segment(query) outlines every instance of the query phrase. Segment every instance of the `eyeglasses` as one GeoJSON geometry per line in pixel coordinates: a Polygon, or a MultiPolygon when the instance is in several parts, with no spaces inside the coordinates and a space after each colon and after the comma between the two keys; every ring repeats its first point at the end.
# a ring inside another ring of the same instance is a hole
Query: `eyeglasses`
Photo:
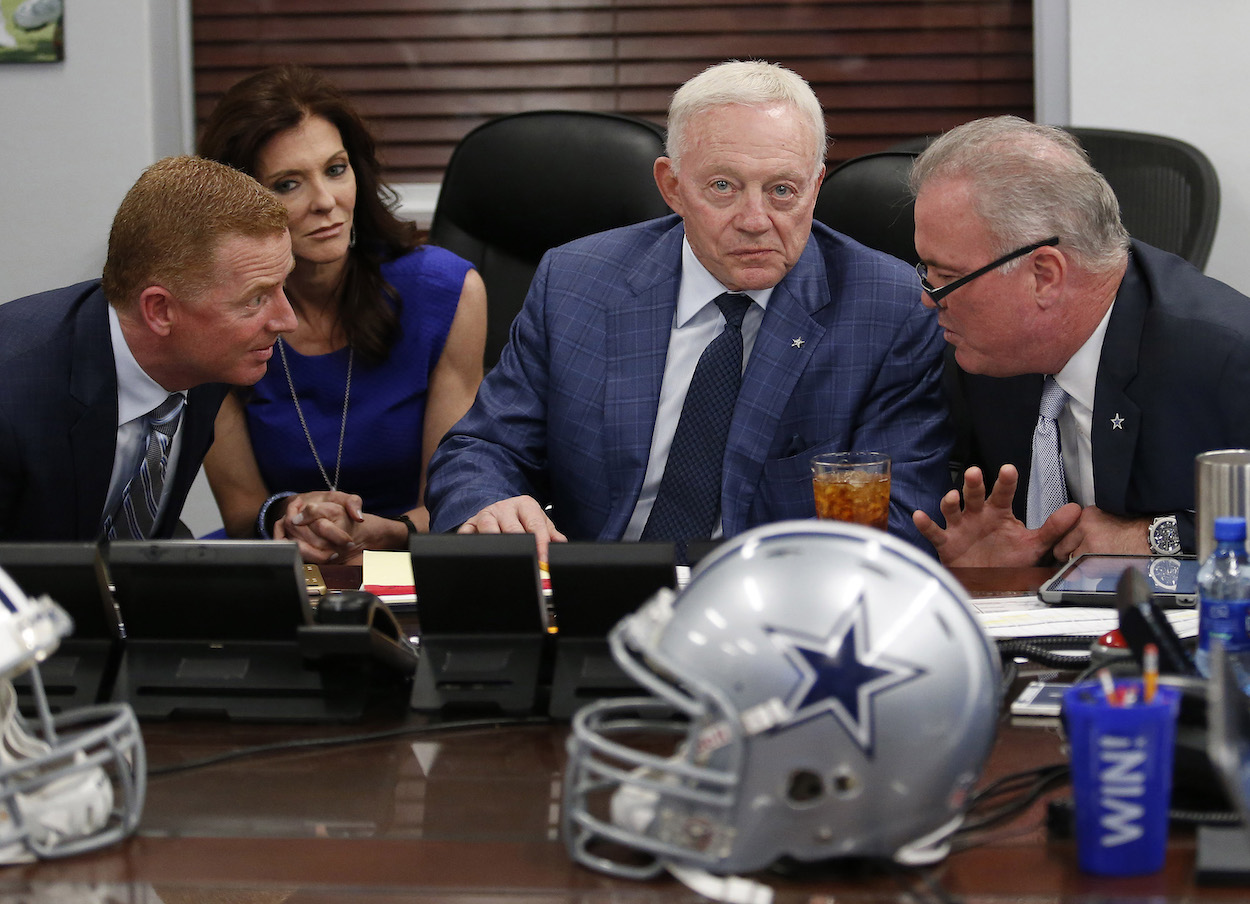
{"type": "Polygon", "coordinates": [[[1057,246],[1061,240],[1057,235],[1047,239],[1022,247],[999,258],[981,268],[940,287],[932,286],[927,277],[927,265],[923,262],[916,263],[916,269],[922,287],[935,304],[950,293],[977,278],[1009,262],[1045,246],[1057,246]]]}

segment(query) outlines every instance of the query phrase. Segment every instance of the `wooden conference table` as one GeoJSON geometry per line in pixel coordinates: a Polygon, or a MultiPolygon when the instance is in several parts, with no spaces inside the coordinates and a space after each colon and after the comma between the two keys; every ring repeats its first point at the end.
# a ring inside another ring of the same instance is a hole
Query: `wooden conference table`
{"type": "MultiPolygon", "coordinates": [[[[671,879],[637,882],[607,878],[571,863],[559,837],[559,801],[567,724],[500,725],[419,733],[425,717],[399,712],[352,725],[275,725],[184,721],[144,723],[143,732],[152,769],[254,745],[412,727],[413,733],[347,746],[267,754],[152,778],[138,835],[98,853],[0,870],[0,902],[40,900],[75,902],[287,902],[291,904],[415,901],[653,902],[703,900],[671,879]]],[[[1040,802],[972,847],[955,853],[929,874],[944,893],[966,901],[1187,900],[1245,900],[1247,890],[1194,887],[1194,836],[1180,832],[1173,838],[1164,871],[1152,877],[1114,880],[1084,876],[1077,869],[1073,841],[1048,841],[1040,802]]],[[[918,878],[826,872],[801,878],[765,877],[781,903],[882,902],[941,899],[918,878]]],[[[1016,725],[1005,715],[984,779],[1063,761],[1058,728],[1016,725]]],[[[955,572],[972,593],[1034,590],[1051,573],[1046,569],[966,569],[955,572]]],[[[331,587],[359,582],[359,569],[325,569],[331,587]]]]}

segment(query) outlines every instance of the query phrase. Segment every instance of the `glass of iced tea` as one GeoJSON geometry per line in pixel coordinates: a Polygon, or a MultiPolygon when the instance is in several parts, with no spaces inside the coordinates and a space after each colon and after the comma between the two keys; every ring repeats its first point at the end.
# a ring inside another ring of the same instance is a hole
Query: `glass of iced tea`
{"type": "Polygon", "coordinates": [[[890,457],[880,452],[837,452],[818,455],[812,458],[811,463],[816,513],[819,518],[852,522],[886,530],[888,523],[890,488],[890,457]]]}

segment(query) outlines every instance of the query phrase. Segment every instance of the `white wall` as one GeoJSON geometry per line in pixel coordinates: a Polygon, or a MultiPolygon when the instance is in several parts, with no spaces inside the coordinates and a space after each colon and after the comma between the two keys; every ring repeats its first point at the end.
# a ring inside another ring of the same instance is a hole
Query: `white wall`
{"type": "Polygon", "coordinates": [[[1241,98],[1250,80],[1250,58],[1244,42],[1250,31],[1250,3],[1240,0],[1123,0],[1036,0],[1042,15],[1048,16],[1064,6],[1068,22],[1068,125],[1119,128],[1163,134],[1185,140],[1201,149],[1215,165],[1221,184],[1220,220],[1206,273],[1250,295],[1250,267],[1246,267],[1246,253],[1250,246],[1250,167],[1245,166],[1250,141],[1250,117],[1241,98]]]}
{"type": "MultiPolygon", "coordinates": [[[[111,218],[126,191],[145,167],[159,158],[188,151],[192,145],[188,0],[132,0],[109,2],[66,2],[64,63],[0,65],[0,235],[0,302],[101,275],[111,218]]],[[[198,534],[220,527],[220,518],[202,477],[184,511],[184,521],[198,534]]]]}
{"type": "Polygon", "coordinates": [[[0,301],[100,275],[113,211],[143,168],[159,157],[180,152],[184,145],[181,121],[180,70],[173,55],[179,45],[175,15],[180,4],[162,0],[123,3],[67,2],[64,63],[6,65],[0,68],[0,122],[0,160],[4,175],[0,179],[0,301]]]}

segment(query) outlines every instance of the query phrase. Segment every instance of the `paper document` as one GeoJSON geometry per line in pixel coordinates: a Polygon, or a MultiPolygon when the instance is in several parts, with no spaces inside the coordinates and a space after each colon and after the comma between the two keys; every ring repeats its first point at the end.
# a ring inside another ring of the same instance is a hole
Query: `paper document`
{"type": "MultiPolygon", "coordinates": [[[[1077,636],[1102,635],[1120,626],[1117,609],[1102,607],[1051,606],[1043,602],[1035,595],[1016,595],[1012,596],[973,598],[972,602],[981,624],[992,638],[1012,638],[1060,635],[1077,636]]],[[[1164,613],[1180,638],[1197,636],[1198,614],[1196,609],[1168,610],[1164,613]]]]}
{"type": "Polygon", "coordinates": [[[412,604],[416,602],[411,554],[406,550],[365,550],[363,554],[363,570],[362,589],[373,593],[389,605],[400,604],[412,604]]]}

